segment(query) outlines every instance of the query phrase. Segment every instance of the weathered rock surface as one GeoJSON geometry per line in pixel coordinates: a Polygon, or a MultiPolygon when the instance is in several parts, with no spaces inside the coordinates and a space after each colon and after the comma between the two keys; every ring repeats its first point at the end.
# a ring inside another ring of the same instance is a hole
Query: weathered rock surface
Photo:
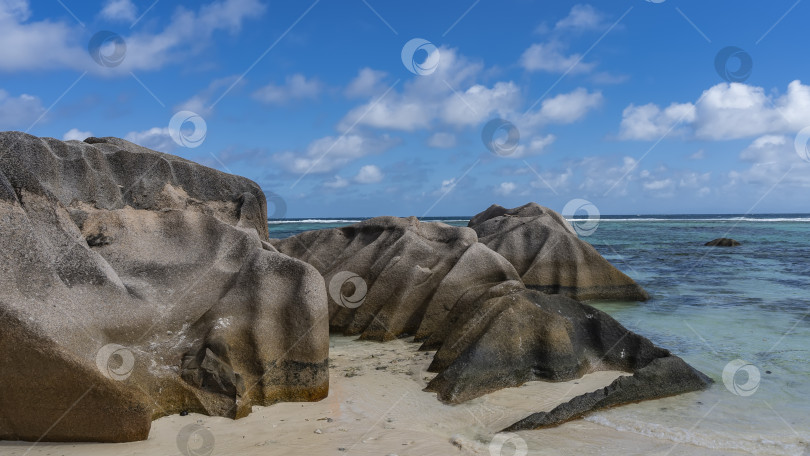
{"type": "Polygon", "coordinates": [[[719,238],[708,242],[703,245],[707,246],[711,246],[728,247],[739,246],[742,244],[734,239],[726,238],[719,238]]]}
{"type": "MultiPolygon", "coordinates": [[[[281,252],[303,260],[315,266],[325,278],[330,292],[330,329],[365,339],[385,341],[412,334],[425,348],[438,350],[429,369],[439,374],[426,387],[445,402],[459,403],[504,387],[517,386],[531,380],[560,381],[577,378],[591,371],[614,369],[633,373],[629,380],[618,379],[604,398],[577,397],[567,410],[536,421],[537,426],[561,423],[595,408],[706,388],[711,381],[674,355],[626,329],[608,315],[588,305],[559,294],[547,294],[526,287],[519,273],[523,263],[510,261],[480,241],[475,229],[421,222],[415,218],[378,217],[347,227],[307,232],[287,239],[275,239],[270,242],[281,252]],[[362,284],[345,278],[360,276],[362,284]],[[672,374],[673,381],[661,380],[672,374]]],[[[542,259],[550,264],[568,264],[570,275],[579,276],[573,268],[589,266],[580,262],[567,263],[555,256],[573,252],[582,252],[585,248],[570,240],[560,215],[535,205],[519,208],[518,212],[544,210],[543,214],[509,217],[525,225],[548,228],[542,232],[511,225],[511,220],[497,220],[509,215],[477,217],[471,225],[480,227],[489,242],[505,252],[515,252],[527,246],[550,257],[542,259]],[[531,238],[551,231],[560,232],[559,242],[567,242],[568,248],[542,250],[542,243],[531,238]],[[504,225],[508,228],[498,235],[496,228],[504,225]],[[539,217],[555,221],[535,220],[539,217]]],[[[591,273],[589,287],[599,287],[598,277],[591,273]]]]}
{"type": "Polygon", "coordinates": [[[328,319],[324,282],[314,267],[277,252],[268,242],[266,200],[258,185],[244,178],[223,173],[174,156],[152,151],[116,138],[89,138],[85,142],[42,139],[17,132],[0,132],[0,291],[0,439],[60,441],[129,441],[147,438],[152,419],[184,410],[236,418],[248,414],[252,405],[267,405],[280,401],[316,400],[326,396],[328,388],[328,319]]]}
{"type": "Polygon", "coordinates": [[[494,205],[471,219],[468,226],[476,231],[479,241],[504,257],[514,266],[527,287],[547,293],[560,294],[579,300],[604,300],[645,301],[649,299],[648,293],[631,279],[608,262],[589,244],[579,239],[572,227],[560,214],[533,202],[517,208],[509,209],[494,205]]]}

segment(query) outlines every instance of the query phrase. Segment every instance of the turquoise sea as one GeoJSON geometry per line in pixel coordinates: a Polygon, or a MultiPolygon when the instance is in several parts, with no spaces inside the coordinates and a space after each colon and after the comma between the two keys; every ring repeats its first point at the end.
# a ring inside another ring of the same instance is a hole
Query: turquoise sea
{"type": "MultiPolygon", "coordinates": [[[[707,391],[625,406],[592,414],[585,419],[607,427],[669,441],[732,452],[739,451],[756,454],[810,454],[810,214],[761,214],[757,215],[700,215],[602,216],[595,231],[583,239],[591,244],[608,260],[643,286],[654,298],[647,302],[591,302],[632,330],[673,351],[717,382],[707,391]],[[703,247],[704,242],[720,237],[732,237],[743,244],[732,248],[703,247]]],[[[349,225],[362,219],[327,219],[271,220],[270,237],[287,237],[303,231],[349,225]]],[[[435,217],[422,219],[466,227],[468,217],[435,217]]]]}

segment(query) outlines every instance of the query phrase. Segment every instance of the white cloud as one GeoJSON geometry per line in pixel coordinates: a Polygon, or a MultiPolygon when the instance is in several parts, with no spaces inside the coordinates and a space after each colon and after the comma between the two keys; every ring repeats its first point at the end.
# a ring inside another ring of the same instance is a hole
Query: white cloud
{"type": "Polygon", "coordinates": [[[671,190],[674,186],[674,180],[667,178],[666,179],[654,180],[647,181],[642,183],[643,189],[650,191],[658,191],[671,190]]]}
{"type": "Polygon", "coordinates": [[[519,88],[511,82],[496,82],[492,88],[488,88],[482,85],[474,85],[460,95],[449,96],[442,105],[442,110],[439,114],[439,118],[445,123],[456,126],[465,126],[476,125],[484,121],[496,113],[503,117],[513,110],[520,104],[521,98],[519,88]]]}
{"type": "MultiPolygon", "coordinates": [[[[477,83],[476,79],[485,71],[483,65],[469,60],[457,53],[454,49],[442,48],[440,52],[441,60],[435,73],[427,77],[421,77],[409,80],[401,91],[393,91],[381,99],[374,100],[350,110],[338,124],[338,130],[345,131],[352,126],[361,125],[374,128],[406,131],[427,130],[449,127],[456,129],[479,126],[489,119],[499,117],[513,120],[525,137],[530,137],[537,126],[552,123],[571,123],[581,119],[591,110],[601,105],[603,98],[601,93],[580,89],[545,100],[537,111],[523,117],[520,107],[525,99],[521,90],[513,81],[499,81],[489,86],[477,83]]],[[[455,142],[443,132],[429,138],[428,143],[433,147],[448,147],[455,142]]]]}
{"type": "Polygon", "coordinates": [[[788,85],[787,92],[780,96],[768,95],[764,88],[738,83],[722,83],[709,88],[696,103],[674,103],[664,110],[653,104],[641,106],[630,105],[624,110],[619,137],[625,139],[657,139],[673,127],[681,134],[690,133],[694,138],[710,140],[725,140],[755,137],[770,134],[795,133],[810,124],[810,87],[796,80],[788,85]],[[677,126],[680,118],[688,131],[677,126]]]}
{"type": "Polygon", "coordinates": [[[358,173],[354,178],[354,181],[361,184],[368,184],[377,183],[381,181],[384,177],[382,172],[377,166],[373,165],[366,165],[361,167],[358,173]]]}
{"type": "Polygon", "coordinates": [[[521,66],[529,71],[539,71],[553,73],[562,73],[569,72],[573,74],[590,72],[594,68],[596,64],[582,61],[583,57],[579,54],[564,55],[565,46],[558,41],[552,41],[547,43],[536,43],[529,47],[522,55],[520,59],[521,66]]]}
{"type": "Polygon", "coordinates": [[[305,151],[301,152],[287,151],[272,155],[273,160],[280,165],[285,171],[296,174],[312,173],[310,174],[328,173],[340,168],[357,159],[368,155],[380,153],[396,145],[399,141],[386,135],[379,138],[365,136],[357,134],[351,134],[336,138],[331,136],[324,137],[311,142],[305,151]]]}
{"type": "Polygon", "coordinates": [[[106,74],[128,75],[133,70],[156,70],[170,64],[188,60],[201,53],[210,44],[213,34],[219,31],[238,32],[245,20],[263,14],[266,8],[259,0],[218,0],[203,5],[195,12],[180,6],[176,9],[169,24],[160,32],[139,32],[123,37],[127,46],[127,52],[123,61],[119,66],[112,68],[103,67],[93,62],[87,52],[88,34],[82,27],[68,22],[58,22],[47,20],[28,22],[30,15],[27,1],[15,0],[4,0],[0,5],[0,65],[0,71],[20,71],[64,68],[106,74]]]}
{"type": "Polygon", "coordinates": [[[324,186],[328,188],[338,189],[347,187],[350,181],[337,175],[332,180],[324,182],[324,186]]]}
{"type": "Polygon", "coordinates": [[[147,130],[130,132],[125,135],[124,139],[141,146],[161,152],[168,152],[174,149],[176,144],[172,139],[169,133],[169,129],[166,127],[162,128],[158,127],[154,127],[147,130]]]}
{"type": "Polygon", "coordinates": [[[22,94],[18,97],[14,97],[4,90],[0,89],[0,129],[16,129],[27,128],[41,116],[45,111],[40,99],[34,96],[26,94],[22,94]]]}
{"type": "Polygon", "coordinates": [[[427,141],[427,144],[429,147],[445,149],[455,147],[457,143],[456,137],[454,134],[443,132],[437,132],[430,136],[427,141]]]}
{"type": "Polygon", "coordinates": [[[382,81],[388,74],[384,72],[371,69],[366,67],[361,69],[358,74],[349,84],[345,90],[345,96],[352,98],[369,97],[383,93],[386,88],[382,81]]]}
{"type": "Polygon", "coordinates": [[[105,4],[100,14],[104,18],[111,21],[117,21],[134,22],[137,18],[137,9],[131,0],[108,0],[105,4]]]}
{"type": "Polygon", "coordinates": [[[543,101],[541,105],[541,109],[536,113],[529,116],[533,119],[529,122],[569,124],[577,121],[583,118],[587,113],[601,105],[604,99],[601,92],[589,92],[583,88],[579,88],[567,94],[561,94],[543,101]]]}
{"type": "Polygon", "coordinates": [[[0,0],[0,19],[4,16],[8,16],[18,21],[25,21],[30,17],[31,13],[28,0],[0,0]]]}
{"type": "Polygon", "coordinates": [[[532,137],[524,145],[523,141],[515,148],[514,152],[504,157],[507,158],[523,158],[541,154],[545,152],[547,147],[556,141],[556,137],[551,134],[547,134],[549,135],[532,137]]]}
{"type": "Polygon", "coordinates": [[[307,79],[303,74],[295,74],[287,77],[284,85],[269,84],[259,89],[252,94],[253,98],[264,103],[271,104],[283,104],[291,100],[310,99],[316,99],[321,92],[323,87],[321,83],[316,78],[307,79]]]}
{"type": "Polygon", "coordinates": [[[517,187],[515,183],[511,182],[503,182],[495,189],[495,193],[499,195],[506,196],[512,193],[517,187]]]}
{"type": "Polygon", "coordinates": [[[607,27],[604,15],[592,6],[587,4],[579,4],[573,6],[568,16],[562,19],[555,24],[555,31],[576,31],[599,30],[607,27]]]}
{"type": "Polygon", "coordinates": [[[93,136],[93,133],[89,131],[82,131],[76,128],[73,128],[64,134],[62,139],[63,141],[74,140],[82,141],[87,138],[93,136]]]}
{"type": "Polygon", "coordinates": [[[705,149],[701,149],[690,155],[689,156],[688,158],[692,160],[701,160],[705,159],[705,149]]]}
{"type": "Polygon", "coordinates": [[[694,122],[696,115],[695,106],[690,103],[679,104],[675,103],[663,110],[651,103],[641,106],[630,105],[624,109],[620,129],[619,137],[623,139],[640,140],[647,140],[658,139],[669,133],[681,134],[684,132],[678,127],[694,122]]]}
{"type": "Polygon", "coordinates": [[[212,98],[218,96],[235,83],[233,90],[245,85],[245,80],[236,75],[226,77],[213,80],[205,89],[179,104],[175,108],[176,112],[185,110],[193,112],[202,116],[211,115],[211,108],[212,98]]]}
{"type": "Polygon", "coordinates": [[[338,128],[344,131],[356,123],[376,128],[409,131],[421,129],[430,129],[438,125],[447,125],[457,127],[477,125],[495,114],[503,116],[517,109],[522,100],[519,88],[512,82],[497,82],[491,87],[477,84],[475,80],[483,70],[483,65],[460,56],[454,49],[440,48],[441,59],[436,72],[429,76],[415,78],[407,82],[402,91],[392,91],[380,100],[374,100],[353,109],[340,121],[338,128]]]}
{"type": "Polygon", "coordinates": [[[777,185],[782,189],[790,187],[810,188],[810,162],[803,160],[796,151],[793,138],[780,135],[766,135],[755,139],[739,156],[740,160],[751,163],[750,168],[742,171],[730,171],[728,175],[729,181],[728,185],[732,187],[739,184],[747,186],[757,184],[768,188],[772,188],[777,185]]]}

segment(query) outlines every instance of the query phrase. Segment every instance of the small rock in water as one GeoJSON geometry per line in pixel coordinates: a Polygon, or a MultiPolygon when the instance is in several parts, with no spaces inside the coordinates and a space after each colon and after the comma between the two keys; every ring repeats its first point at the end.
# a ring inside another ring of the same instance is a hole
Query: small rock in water
{"type": "Polygon", "coordinates": [[[707,246],[711,246],[728,247],[739,246],[742,244],[734,239],[726,238],[719,238],[708,242],[703,245],[707,246]]]}

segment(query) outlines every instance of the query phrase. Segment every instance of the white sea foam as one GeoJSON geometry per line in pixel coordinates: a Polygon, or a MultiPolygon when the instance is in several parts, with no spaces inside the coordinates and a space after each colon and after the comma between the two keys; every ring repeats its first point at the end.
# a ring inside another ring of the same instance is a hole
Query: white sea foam
{"type": "Polygon", "coordinates": [[[797,436],[780,436],[777,440],[766,436],[741,433],[732,434],[710,429],[700,426],[689,429],[665,426],[660,424],[644,422],[626,417],[609,418],[603,413],[595,413],[583,418],[587,421],[620,431],[638,434],[662,440],[667,440],[677,444],[688,444],[714,450],[741,451],[759,455],[803,455],[808,449],[804,440],[797,436]]]}
{"type": "Polygon", "coordinates": [[[301,220],[268,220],[268,223],[273,224],[324,224],[347,223],[356,223],[362,221],[358,219],[355,220],[351,219],[303,219],[301,220]]]}
{"type": "MultiPolygon", "coordinates": [[[[600,223],[609,222],[728,222],[730,221],[737,222],[741,221],[746,222],[810,222],[810,217],[780,218],[763,218],[741,217],[732,217],[728,218],[685,218],[681,219],[677,218],[603,218],[599,220],[600,223]]],[[[584,218],[574,218],[566,220],[575,222],[578,221],[587,221],[590,219],[584,218]]]]}

